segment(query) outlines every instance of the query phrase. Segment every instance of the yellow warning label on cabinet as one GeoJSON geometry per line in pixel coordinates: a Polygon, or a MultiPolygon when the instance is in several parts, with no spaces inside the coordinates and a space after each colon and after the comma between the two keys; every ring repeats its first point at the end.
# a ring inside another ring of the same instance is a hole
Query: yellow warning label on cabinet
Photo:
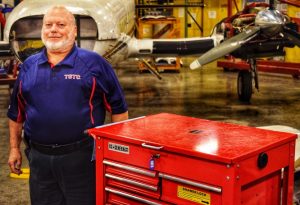
{"type": "Polygon", "coordinates": [[[193,189],[181,186],[178,186],[177,190],[177,194],[179,198],[185,199],[191,201],[204,205],[210,205],[211,203],[210,194],[193,189]]]}

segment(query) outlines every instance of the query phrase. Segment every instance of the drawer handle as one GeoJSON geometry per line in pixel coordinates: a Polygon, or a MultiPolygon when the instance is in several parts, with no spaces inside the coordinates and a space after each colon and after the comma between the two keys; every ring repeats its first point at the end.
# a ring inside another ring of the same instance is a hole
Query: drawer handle
{"type": "Polygon", "coordinates": [[[223,192],[222,191],[222,189],[217,187],[212,186],[200,183],[188,180],[180,178],[165,174],[161,173],[159,173],[159,177],[164,178],[168,180],[169,180],[185,184],[190,185],[201,188],[212,191],[219,193],[223,192]]]}
{"type": "Polygon", "coordinates": [[[163,148],[163,146],[157,146],[149,145],[145,143],[142,143],[142,146],[146,148],[154,149],[155,150],[159,150],[163,148]]]}
{"type": "Polygon", "coordinates": [[[146,204],[153,205],[162,205],[159,203],[157,203],[143,198],[124,192],[114,189],[107,187],[105,187],[105,191],[107,191],[115,194],[118,195],[128,198],[141,202],[146,204]]]}
{"type": "Polygon", "coordinates": [[[152,177],[155,177],[156,175],[156,173],[154,172],[152,172],[144,170],[131,166],[125,165],[120,163],[116,163],[111,161],[105,160],[103,160],[103,163],[106,165],[113,166],[111,167],[116,167],[121,169],[130,171],[140,174],[152,177]]]}
{"type": "Polygon", "coordinates": [[[157,187],[153,186],[143,183],[132,180],[125,178],[121,177],[111,174],[106,173],[105,176],[105,177],[113,179],[117,181],[123,182],[136,186],[147,189],[153,191],[157,191],[157,187]]]}

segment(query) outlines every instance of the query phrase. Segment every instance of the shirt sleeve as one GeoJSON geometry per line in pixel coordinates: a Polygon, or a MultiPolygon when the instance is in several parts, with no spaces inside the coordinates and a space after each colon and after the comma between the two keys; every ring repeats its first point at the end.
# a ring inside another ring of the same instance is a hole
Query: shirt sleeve
{"type": "Polygon", "coordinates": [[[100,71],[100,75],[96,78],[97,84],[98,85],[102,88],[103,92],[103,99],[106,110],[112,113],[113,114],[118,114],[126,112],[128,108],[122,88],[115,73],[113,69],[109,63],[103,59],[99,59],[101,60],[100,67],[101,65],[100,71]]]}
{"type": "Polygon", "coordinates": [[[22,67],[21,65],[20,71],[18,75],[17,79],[14,85],[13,91],[11,95],[9,107],[8,108],[7,117],[12,120],[16,122],[24,122],[25,120],[25,101],[22,95],[22,67]]]}

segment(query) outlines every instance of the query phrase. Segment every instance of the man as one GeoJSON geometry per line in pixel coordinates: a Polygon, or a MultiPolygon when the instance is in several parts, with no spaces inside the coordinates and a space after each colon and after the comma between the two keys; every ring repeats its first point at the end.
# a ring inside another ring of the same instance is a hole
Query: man
{"type": "Polygon", "coordinates": [[[22,66],[12,94],[11,103],[8,110],[10,137],[10,153],[8,163],[12,173],[20,174],[22,160],[20,148],[22,128],[24,122],[24,138],[29,142],[30,150],[28,155],[30,168],[30,196],[32,205],[95,205],[95,162],[91,160],[93,149],[93,139],[85,135],[84,131],[89,128],[101,125],[104,123],[106,109],[111,113],[111,121],[115,122],[128,119],[127,105],[124,98],[121,87],[110,65],[96,53],[81,49],[74,45],[77,31],[74,16],[63,6],[54,6],[46,13],[43,20],[42,35],[42,40],[46,48],[39,53],[28,58],[22,66]]]}

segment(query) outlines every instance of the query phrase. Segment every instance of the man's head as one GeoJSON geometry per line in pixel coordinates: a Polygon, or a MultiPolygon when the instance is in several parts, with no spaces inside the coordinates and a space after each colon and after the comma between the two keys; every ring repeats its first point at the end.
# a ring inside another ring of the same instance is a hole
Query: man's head
{"type": "Polygon", "coordinates": [[[74,44],[77,31],[74,15],[63,6],[54,6],[48,10],[43,19],[43,24],[41,38],[48,51],[53,52],[61,52],[68,51],[72,48],[74,44]]]}

